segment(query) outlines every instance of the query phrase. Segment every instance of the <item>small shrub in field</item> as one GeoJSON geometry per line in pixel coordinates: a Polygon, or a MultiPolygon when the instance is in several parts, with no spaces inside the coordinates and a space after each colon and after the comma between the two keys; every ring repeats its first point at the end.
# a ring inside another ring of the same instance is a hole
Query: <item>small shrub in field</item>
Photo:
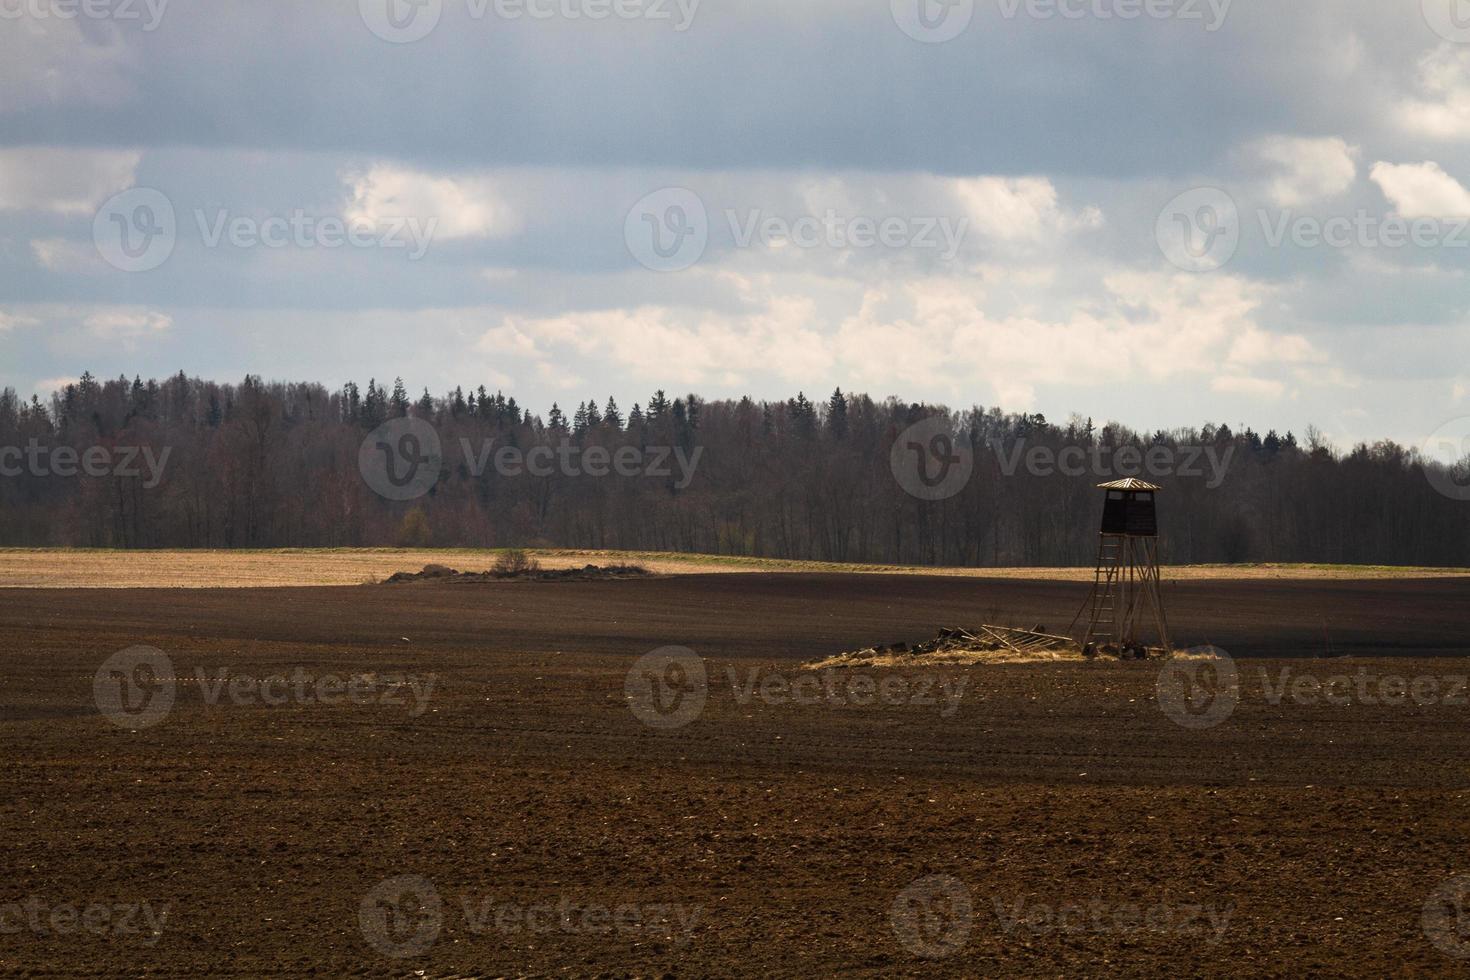
{"type": "Polygon", "coordinates": [[[539,573],[541,569],[539,563],[530,557],[524,550],[512,549],[501,554],[493,567],[493,572],[498,575],[526,575],[539,573]]]}

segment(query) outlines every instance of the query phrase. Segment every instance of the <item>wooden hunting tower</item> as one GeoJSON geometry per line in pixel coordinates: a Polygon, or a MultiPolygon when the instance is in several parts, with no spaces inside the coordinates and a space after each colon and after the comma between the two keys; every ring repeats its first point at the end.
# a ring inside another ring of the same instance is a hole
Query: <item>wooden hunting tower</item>
{"type": "Polygon", "coordinates": [[[1090,654],[1112,645],[1123,655],[1141,656],[1146,648],[1141,630],[1146,625],[1156,630],[1158,647],[1170,650],[1168,631],[1160,593],[1160,573],[1158,561],[1158,524],[1154,496],[1161,488],[1135,478],[1099,485],[1106,492],[1093,590],[1087,608],[1090,614],[1088,632],[1082,644],[1090,654]]]}

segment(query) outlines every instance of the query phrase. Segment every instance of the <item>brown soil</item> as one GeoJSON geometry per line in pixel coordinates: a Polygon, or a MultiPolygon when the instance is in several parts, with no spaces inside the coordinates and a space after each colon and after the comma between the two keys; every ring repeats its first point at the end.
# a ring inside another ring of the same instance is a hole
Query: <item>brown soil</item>
{"type": "MultiPolygon", "coordinates": [[[[873,672],[874,677],[967,684],[956,712],[918,704],[799,703],[741,695],[750,679],[799,677],[798,663],[899,638],[918,643],[947,622],[1067,623],[1086,593],[1078,584],[895,576],[724,575],[570,583],[558,588],[469,589],[428,583],[412,589],[0,591],[0,740],[0,917],[8,903],[168,907],[163,936],[61,934],[45,923],[0,938],[0,971],[16,974],[170,976],[862,975],[1376,975],[1463,971],[1423,931],[1425,903],[1448,877],[1470,872],[1463,831],[1470,816],[1470,707],[1274,704],[1254,693],[1219,728],[1190,730],[1170,722],[1155,701],[1159,664],[1049,664],[873,672]],[[436,687],[421,715],[404,704],[209,704],[196,679],[297,669],[344,676],[436,675],[436,687]],[[181,678],[176,706],[158,727],[126,732],[98,715],[93,675],[110,654],[139,643],[165,650],[181,678]],[[653,729],[634,716],[625,685],[636,657],[673,643],[704,656],[710,680],[704,713],[682,729],[653,729]],[[407,959],[387,959],[364,937],[362,902],[380,882],[406,874],[430,878],[444,900],[438,941],[407,959]],[[465,901],[523,910],[543,904],[698,910],[691,928],[580,932],[474,927],[465,901]],[[971,927],[953,956],[929,961],[901,941],[892,910],[918,879],[957,878],[972,897],[971,927]],[[1227,928],[1182,933],[1126,928],[1128,907],[1228,911],[1227,928]],[[1073,906],[1108,910],[1070,933],[1015,922],[1034,911],[1073,906]]],[[[1453,677],[1469,670],[1470,638],[1470,580],[1174,583],[1165,597],[1178,639],[1268,658],[1239,664],[1252,692],[1257,671],[1453,677]]]]}

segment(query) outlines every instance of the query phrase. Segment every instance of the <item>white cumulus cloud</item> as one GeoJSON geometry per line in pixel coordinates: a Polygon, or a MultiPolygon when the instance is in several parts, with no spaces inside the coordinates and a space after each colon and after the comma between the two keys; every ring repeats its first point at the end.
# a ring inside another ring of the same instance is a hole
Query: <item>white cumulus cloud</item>
{"type": "Polygon", "coordinates": [[[1371,169],[1370,176],[1400,215],[1406,218],[1432,218],[1437,219],[1470,217],[1470,191],[1435,162],[1429,161],[1418,164],[1393,164],[1379,162],[1371,169]]]}
{"type": "Polygon", "coordinates": [[[144,337],[163,333],[171,328],[173,321],[169,315],[152,311],[117,311],[94,312],[85,318],[84,325],[88,331],[99,337],[109,339],[133,340],[144,337]]]}
{"type": "Polygon", "coordinates": [[[1357,178],[1356,157],[1358,150],[1340,138],[1312,138],[1273,136],[1257,142],[1253,147],[1254,155],[1262,162],[1272,167],[1274,174],[1268,182],[1267,191],[1272,201],[1279,207],[1298,207],[1336,196],[1347,190],[1357,178]]]}
{"type": "Polygon", "coordinates": [[[434,236],[440,239],[479,239],[505,237],[519,230],[520,222],[491,177],[483,176],[440,176],[380,163],[363,173],[349,175],[345,178],[351,197],[344,214],[349,220],[365,222],[376,227],[387,227],[411,218],[434,223],[434,236]]]}

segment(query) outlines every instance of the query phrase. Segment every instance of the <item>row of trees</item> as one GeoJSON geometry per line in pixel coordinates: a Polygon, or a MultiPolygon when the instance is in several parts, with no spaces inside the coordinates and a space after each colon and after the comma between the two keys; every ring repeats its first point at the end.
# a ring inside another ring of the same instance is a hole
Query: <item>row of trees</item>
{"type": "Polygon", "coordinates": [[[1137,474],[1160,484],[1164,556],[1172,563],[1287,561],[1444,565],[1470,565],[1470,505],[1436,490],[1418,453],[1388,442],[1338,452],[1311,432],[1303,439],[1214,426],[1146,434],[1077,417],[1064,423],[977,407],[962,412],[838,392],[823,402],[669,398],[663,391],[624,412],[613,399],[584,401],[570,414],[555,405],[544,419],[485,387],[411,398],[404,385],[327,388],[312,383],[209,383],[180,374],[161,381],[81,379],[44,403],[0,392],[0,545],[26,546],[231,548],[414,545],[578,547],[677,551],[859,562],[1006,566],[1090,564],[1102,498],[1093,486],[1111,477],[1137,474]],[[384,500],[361,474],[359,452],[367,435],[386,422],[408,416],[433,424],[445,449],[439,479],[421,498],[404,502],[384,500]],[[474,465],[479,448],[565,447],[576,450],[668,447],[699,463],[690,481],[674,466],[636,476],[508,475],[474,465]],[[903,469],[930,464],[917,447],[900,442],[897,467],[890,451],[912,426],[936,416],[956,447],[921,439],[942,456],[973,446],[973,475],[943,500],[921,500],[903,469]],[[166,464],[155,484],[146,468],[64,476],[2,452],[29,447],[107,448],[115,462],[126,447],[146,447],[166,464]],[[1172,470],[1138,470],[1150,450],[1167,450],[1172,470]],[[1035,466],[1035,455],[1073,462],[1072,467],[1035,466]]]}

